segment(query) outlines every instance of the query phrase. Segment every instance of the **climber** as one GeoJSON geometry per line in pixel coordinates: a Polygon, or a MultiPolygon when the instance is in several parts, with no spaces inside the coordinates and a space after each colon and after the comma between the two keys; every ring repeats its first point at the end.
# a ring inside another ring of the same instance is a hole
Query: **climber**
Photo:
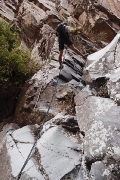
{"type": "Polygon", "coordinates": [[[75,47],[73,43],[70,39],[70,35],[71,29],[69,25],[68,27],[68,24],[64,22],[59,24],[58,25],[56,29],[56,36],[58,37],[59,49],[59,55],[58,60],[60,65],[59,69],[62,69],[63,67],[62,62],[62,58],[64,47],[64,45],[66,45],[72,50],[79,55],[83,57],[82,53],[75,47]]]}

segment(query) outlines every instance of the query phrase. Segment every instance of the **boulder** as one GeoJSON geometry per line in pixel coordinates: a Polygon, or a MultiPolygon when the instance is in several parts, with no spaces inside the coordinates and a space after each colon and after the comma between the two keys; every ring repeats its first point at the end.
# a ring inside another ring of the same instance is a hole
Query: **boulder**
{"type": "Polygon", "coordinates": [[[120,140],[119,142],[120,134],[119,132],[120,128],[120,119],[119,117],[120,107],[115,104],[114,101],[110,100],[111,99],[105,98],[97,97],[89,95],[90,94],[85,91],[84,93],[83,90],[81,94],[81,92],[77,95],[76,100],[76,110],[77,120],[80,128],[80,132],[84,130],[85,136],[85,137],[83,141],[83,147],[85,162],[86,166],[84,169],[84,175],[92,177],[89,179],[109,179],[111,180],[115,178],[115,179],[119,179],[120,177],[120,167],[119,169],[120,158],[119,153],[120,155],[120,140]],[[102,178],[101,176],[102,173],[102,178]]]}
{"type": "MultiPolygon", "coordinates": [[[[120,99],[119,98],[119,74],[119,66],[120,60],[119,62],[120,56],[120,52],[119,54],[120,48],[120,34],[118,33],[112,41],[111,43],[110,43],[104,48],[99,51],[92,54],[87,57],[88,61],[87,60],[86,66],[84,70],[84,77],[86,82],[92,85],[93,84],[98,81],[98,82],[103,79],[103,78],[106,79],[106,85],[109,97],[119,104],[120,99]]],[[[96,83],[98,84],[100,83],[96,83]]]]}
{"type": "MultiPolygon", "coordinates": [[[[84,143],[85,157],[89,167],[91,165],[95,162],[99,160],[103,163],[102,172],[103,179],[106,177],[111,180],[114,179],[119,179],[120,177],[120,166],[119,168],[120,160],[120,142],[119,140],[120,136],[119,132],[120,128],[119,117],[119,107],[115,106],[114,106],[106,112],[104,116],[103,113],[99,118],[97,117],[86,134],[84,143]]],[[[94,164],[94,169],[98,169],[99,171],[99,167],[98,166],[94,164]]],[[[93,175],[95,176],[95,180],[96,179],[100,176],[93,175]]]]}
{"type": "Polygon", "coordinates": [[[43,125],[42,133],[40,130],[40,126],[36,125],[30,126],[26,126],[22,128],[15,127],[15,124],[7,125],[0,134],[1,139],[0,140],[0,153],[2,166],[0,166],[1,174],[1,179],[8,180],[17,179],[18,175],[26,160],[37,137],[38,140],[36,146],[33,148],[32,155],[23,170],[21,174],[21,180],[35,179],[38,180],[45,180],[46,178],[52,180],[64,179],[67,175],[72,177],[78,176],[78,172],[81,162],[81,147],[78,143],[77,136],[73,138],[68,131],[60,125],[66,118],[66,122],[72,120],[70,117],[58,114],[54,119],[47,123],[43,125]],[[54,121],[60,124],[59,125],[55,125],[54,121]],[[38,131],[40,134],[40,138],[38,138],[38,131]],[[78,170],[76,171],[77,167],[78,170]]]}
{"type": "Polygon", "coordinates": [[[89,95],[89,93],[86,97],[86,92],[83,92],[83,91],[79,93],[79,96],[78,94],[76,98],[77,100],[77,104],[80,104],[76,106],[76,111],[77,115],[76,113],[78,119],[80,119],[80,121],[78,123],[81,130],[86,132],[87,131],[90,124],[94,122],[95,119],[93,118],[96,116],[101,116],[101,114],[106,113],[103,111],[106,111],[110,109],[111,107],[115,106],[115,105],[114,101],[110,100],[111,99],[105,98],[97,97],[89,95]]]}

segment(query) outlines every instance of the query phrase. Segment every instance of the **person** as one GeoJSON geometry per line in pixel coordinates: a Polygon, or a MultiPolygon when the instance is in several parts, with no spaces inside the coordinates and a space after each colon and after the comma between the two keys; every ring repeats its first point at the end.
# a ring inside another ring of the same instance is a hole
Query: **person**
{"type": "Polygon", "coordinates": [[[71,33],[70,26],[69,27],[67,23],[66,23],[65,22],[58,24],[58,25],[56,29],[56,36],[58,36],[59,52],[58,60],[60,65],[59,69],[62,69],[63,67],[62,63],[62,59],[63,51],[66,44],[71,50],[72,50],[79,55],[83,57],[83,55],[74,45],[74,44],[70,38],[70,31],[71,33]]]}

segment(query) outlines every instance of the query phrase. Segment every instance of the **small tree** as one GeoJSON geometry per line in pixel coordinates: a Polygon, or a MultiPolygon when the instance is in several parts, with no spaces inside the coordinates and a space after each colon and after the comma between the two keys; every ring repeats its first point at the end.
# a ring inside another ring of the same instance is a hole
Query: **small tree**
{"type": "Polygon", "coordinates": [[[8,118],[9,116],[13,114],[16,106],[17,100],[17,98],[20,92],[21,88],[25,82],[35,71],[34,67],[33,66],[31,70],[30,68],[30,63],[32,62],[30,58],[30,53],[21,50],[20,47],[20,41],[19,34],[12,28],[11,28],[10,24],[3,20],[0,20],[0,122],[4,119],[8,118]],[[34,71],[33,73],[31,72],[34,71]]]}
{"type": "Polygon", "coordinates": [[[30,56],[28,52],[24,52],[19,48],[20,46],[20,41],[19,36],[15,31],[11,30],[10,26],[11,25],[6,22],[2,20],[1,22],[0,20],[0,91],[5,95],[9,94],[10,88],[20,88],[28,77],[29,77],[30,73],[30,70],[28,69],[29,59],[30,61],[30,56]]]}

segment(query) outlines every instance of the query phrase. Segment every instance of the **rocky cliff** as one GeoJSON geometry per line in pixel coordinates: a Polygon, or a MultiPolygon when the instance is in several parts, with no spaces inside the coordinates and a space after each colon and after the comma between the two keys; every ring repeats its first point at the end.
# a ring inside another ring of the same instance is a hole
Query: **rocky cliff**
{"type": "Polygon", "coordinates": [[[1,0],[0,5],[0,15],[13,24],[11,25],[20,31],[21,42],[25,48],[30,49],[32,59],[42,67],[31,79],[27,81],[20,95],[19,100],[14,115],[10,119],[8,125],[4,120],[1,125],[3,127],[0,133],[0,152],[1,162],[0,169],[1,175],[0,180],[8,180],[19,179],[20,175],[22,180],[34,179],[45,180],[115,180],[120,180],[120,118],[119,114],[120,110],[119,106],[120,102],[120,74],[119,70],[120,58],[120,4],[119,0],[108,0],[104,1],[72,0],[43,1],[39,0],[20,0],[22,1],[1,0]],[[79,31],[73,33],[71,37],[75,44],[83,54],[88,54],[85,59],[77,55],[69,49],[64,50],[63,61],[64,68],[60,71],[58,62],[58,43],[55,34],[56,25],[62,21],[66,21],[70,26],[79,27],[79,31]],[[20,174],[20,171],[24,164],[31,150],[32,150],[28,161],[20,174]]]}

